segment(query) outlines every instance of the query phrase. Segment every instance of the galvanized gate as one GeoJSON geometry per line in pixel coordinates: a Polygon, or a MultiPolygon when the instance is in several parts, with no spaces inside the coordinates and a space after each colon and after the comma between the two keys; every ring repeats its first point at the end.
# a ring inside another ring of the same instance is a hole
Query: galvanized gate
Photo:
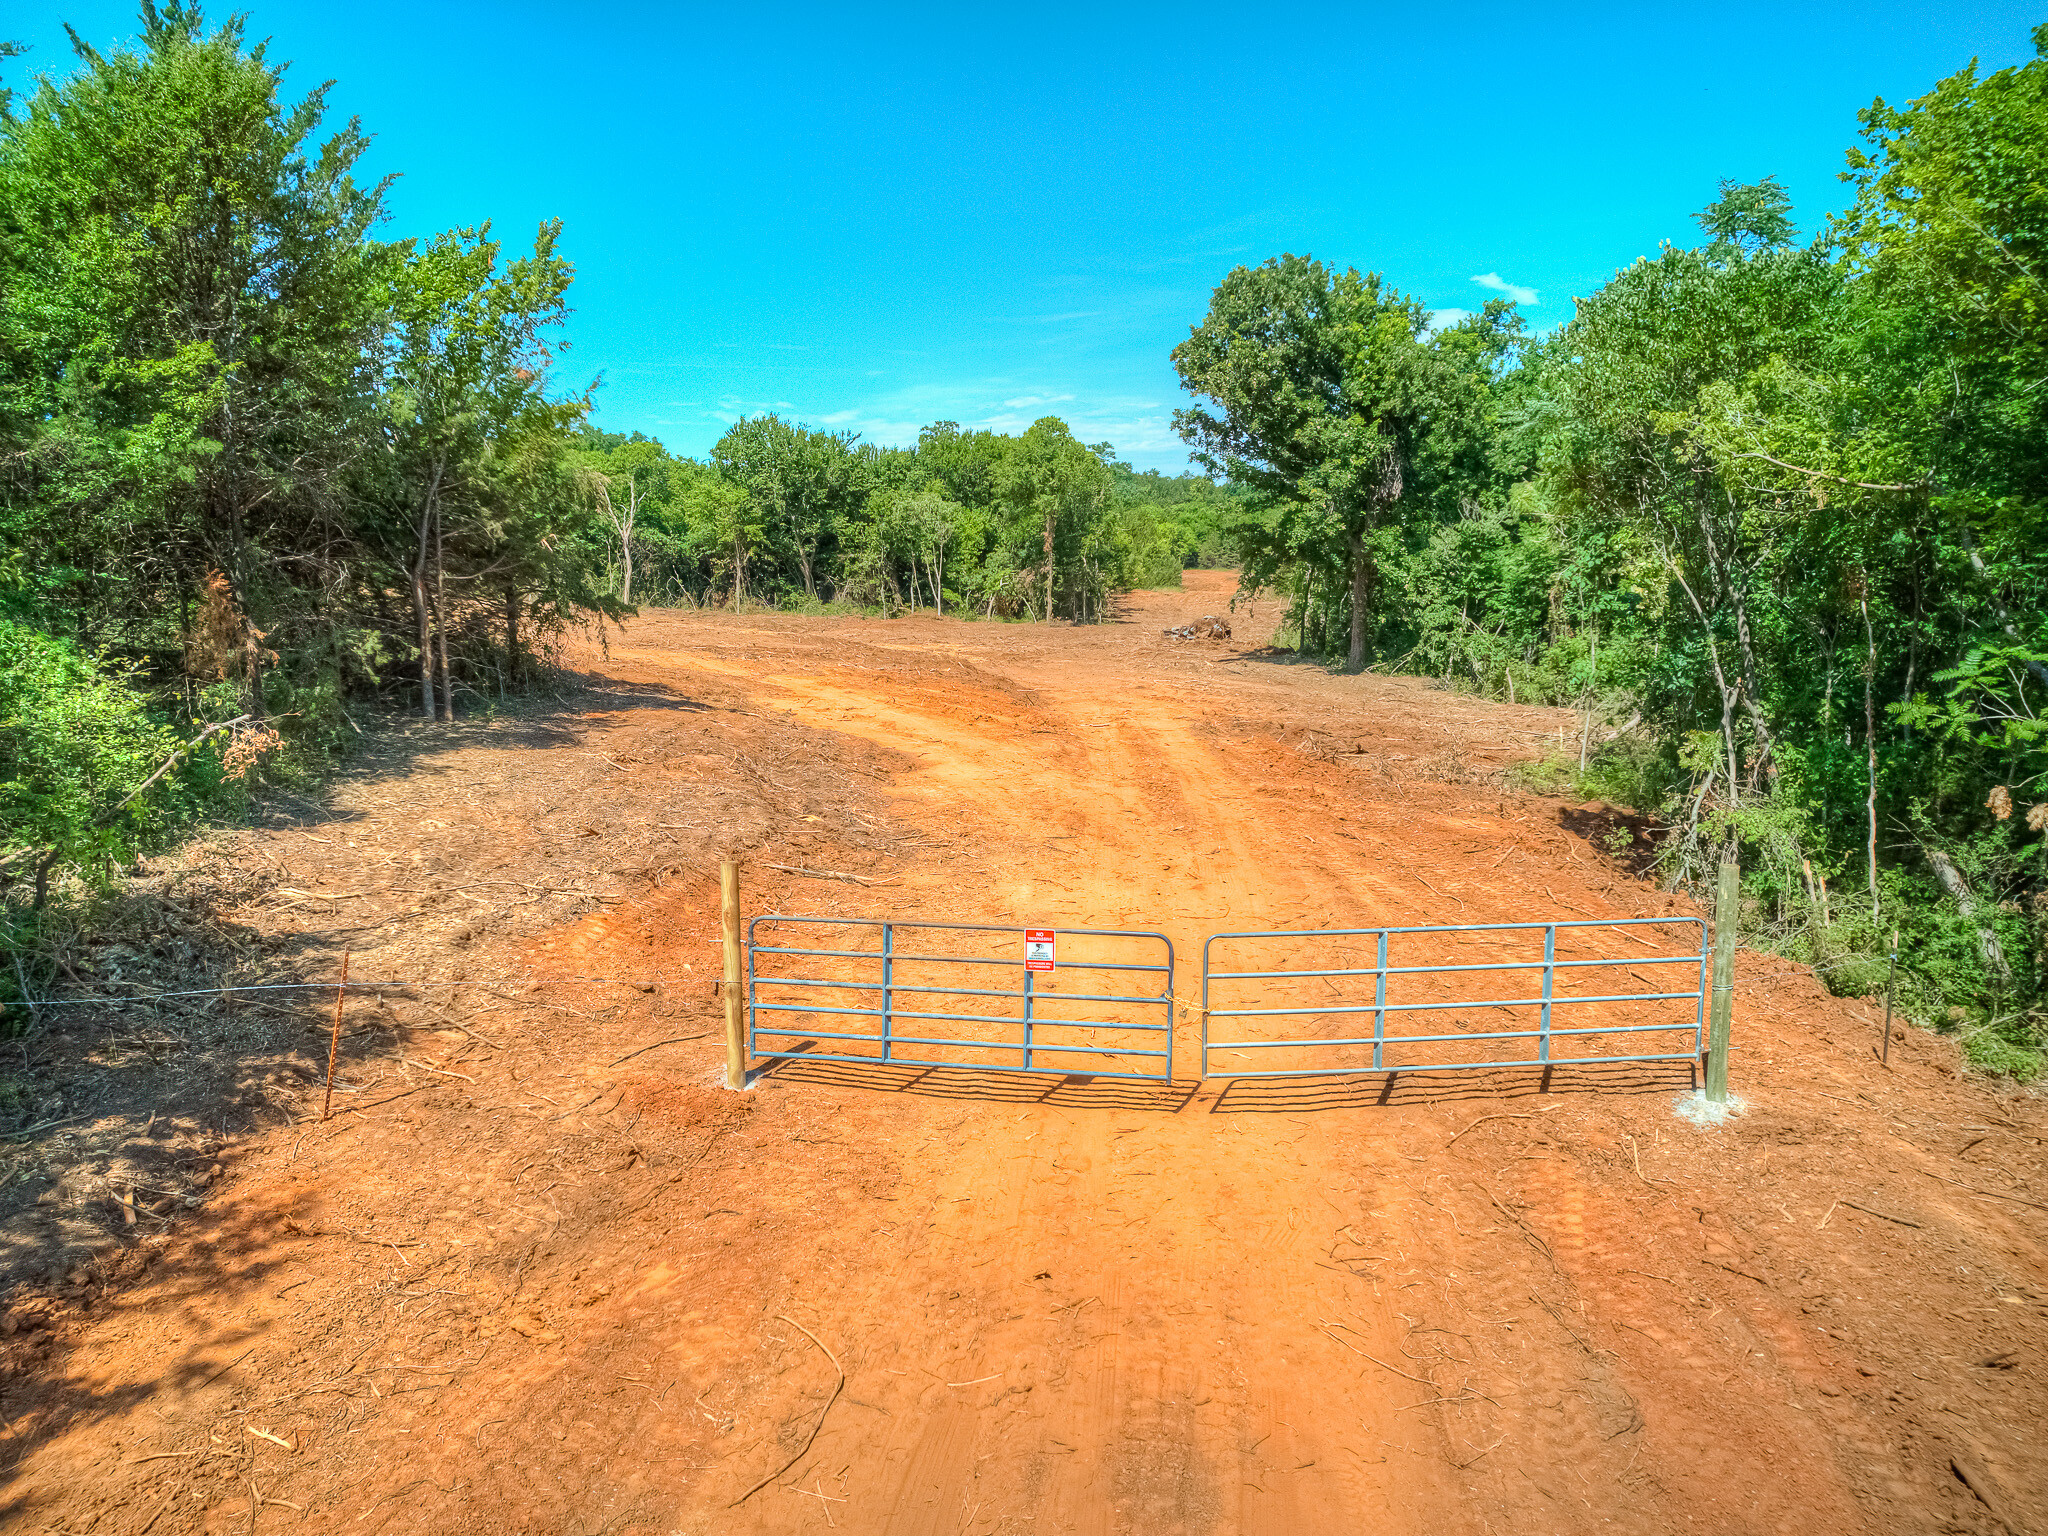
{"type": "Polygon", "coordinates": [[[854,918],[761,916],[748,925],[748,1046],[755,1057],[1171,1081],[1173,1064],[1173,947],[1163,934],[1131,930],[1059,929],[1053,969],[1026,969],[1025,927],[854,918]],[[835,948],[782,941],[813,938],[820,929],[845,940],[835,948]]]}
{"type": "Polygon", "coordinates": [[[1253,1078],[1497,1067],[1505,1065],[1666,1061],[1699,1057],[1709,955],[1704,920],[1674,918],[1600,921],[1221,933],[1204,944],[1202,1072],[1204,1077],[1253,1078]],[[1540,984],[1508,990],[1533,995],[1490,995],[1481,973],[1540,972],[1540,984]],[[1388,1032],[1408,1014],[1449,1014],[1448,1027],[1429,1033],[1388,1032]],[[1601,992],[1602,978],[1617,967],[1631,971],[1643,991],[1601,992]],[[1261,968],[1216,969],[1218,947],[1247,957],[1261,968]],[[1661,1052],[1618,1050],[1645,1036],[1665,1036],[1661,1052]],[[1214,1038],[1218,1021],[1273,1021],[1223,1027],[1240,1038],[1214,1038]],[[1648,954],[1613,953],[1625,943],[1653,951],[1648,954]],[[1517,1054],[1517,1041],[1535,1041],[1533,1054],[1517,1054]],[[1647,976],[1636,967],[1679,967],[1647,976]],[[1637,930],[1662,930],[1660,943],[1637,930]],[[1553,1021],[1562,1008],[1569,1025],[1553,1021]]]}

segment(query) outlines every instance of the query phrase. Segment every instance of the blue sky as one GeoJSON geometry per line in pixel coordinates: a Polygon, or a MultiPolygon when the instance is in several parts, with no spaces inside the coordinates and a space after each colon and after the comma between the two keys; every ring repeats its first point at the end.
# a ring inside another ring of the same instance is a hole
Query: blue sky
{"type": "MultiPolygon", "coordinates": [[[[526,242],[540,218],[562,216],[577,275],[567,374],[605,376],[596,420],[700,456],[733,418],[767,409],[899,444],[936,418],[1013,431],[1051,413],[1142,467],[1183,467],[1170,413],[1183,401],[1168,357],[1228,268],[1289,250],[1380,271],[1434,308],[1469,309],[1495,292],[1516,298],[1539,330],[1568,317],[1572,300],[1666,237],[1685,243],[1721,178],[1781,177],[1809,226],[1843,199],[1836,175],[1870,98],[1909,99],[1977,55],[1986,69],[2025,61],[2037,13],[2006,5],[1279,8],[1241,6],[912,8],[588,7],[253,0],[252,31],[272,37],[298,91],[333,77],[336,116],[359,114],[376,137],[370,169],[404,173],[391,194],[391,236],[490,220],[508,241],[526,242]]],[[[62,21],[99,46],[133,34],[131,5],[64,0],[0,23],[34,49],[9,72],[70,67],[62,21]]]]}

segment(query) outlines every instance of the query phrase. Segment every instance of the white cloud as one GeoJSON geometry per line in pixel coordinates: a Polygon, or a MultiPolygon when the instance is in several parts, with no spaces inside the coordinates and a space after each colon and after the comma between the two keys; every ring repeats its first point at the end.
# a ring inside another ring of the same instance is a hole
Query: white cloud
{"type": "Polygon", "coordinates": [[[1432,332],[1456,325],[1470,317],[1473,312],[1457,307],[1445,307],[1429,311],[1429,328],[1432,332]]]}
{"type": "Polygon", "coordinates": [[[695,432],[677,431],[672,447],[701,454],[727,426],[770,409],[807,426],[858,433],[864,441],[885,447],[913,447],[924,425],[937,420],[955,420],[967,428],[1019,434],[1045,415],[1061,416],[1078,439],[1087,443],[1109,441],[1128,462],[1174,474],[1188,467],[1188,450],[1171,426],[1170,403],[1150,394],[1102,395],[1059,387],[1064,381],[1025,377],[929,378],[878,391],[856,373],[838,398],[809,399],[798,403],[731,392],[722,393],[713,403],[672,402],[677,429],[697,422],[695,432]],[[703,440],[693,445],[685,439],[700,434],[703,440]]]}
{"type": "Polygon", "coordinates": [[[1516,304],[1533,306],[1539,303],[1538,290],[1506,281],[1498,273],[1490,272],[1473,276],[1471,281],[1483,287],[1500,293],[1516,304]]]}

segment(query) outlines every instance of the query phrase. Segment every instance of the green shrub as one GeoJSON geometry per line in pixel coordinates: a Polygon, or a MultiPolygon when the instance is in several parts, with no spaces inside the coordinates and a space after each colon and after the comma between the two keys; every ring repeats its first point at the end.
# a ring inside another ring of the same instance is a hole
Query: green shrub
{"type": "Polygon", "coordinates": [[[132,853],[134,837],[153,813],[144,801],[123,805],[178,745],[171,728],[151,716],[143,696],[102,659],[84,656],[68,643],[21,624],[0,619],[0,871],[15,878],[64,864],[95,868],[132,853]]]}

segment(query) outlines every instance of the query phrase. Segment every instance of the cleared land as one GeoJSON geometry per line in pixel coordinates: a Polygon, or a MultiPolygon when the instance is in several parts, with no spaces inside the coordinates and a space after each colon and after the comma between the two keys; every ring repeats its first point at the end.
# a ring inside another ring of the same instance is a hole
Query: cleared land
{"type": "MultiPolygon", "coordinates": [[[[154,889],[210,893],[213,938],[285,976],[352,974],[424,984],[348,1003],[337,1117],[320,1122],[321,1004],[60,1011],[39,1066],[80,1120],[28,1143],[1,1240],[21,1283],[5,1321],[3,1525],[52,1531],[1017,1532],[1986,1532],[2046,1529],[2047,1121],[2040,1098],[1963,1077],[1948,1043],[1912,1033],[1876,1064],[1877,1018],[1780,961],[1741,956],[1735,1081],[1749,1112],[1714,1132],[1675,1117],[1688,1065],[1429,1074],[1230,1086],[1193,1080],[1196,1011],[1177,1009],[1181,1082],[1169,1087],[792,1063],[743,1096],[719,1090],[716,855],[745,848],[748,909],[1162,928],[1193,1000],[1200,940],[1214,929],[1689,914],[1610,853],[1614,817],[1506,790],[1503,770],[1571,726],[1565,713],[1488,704],[1402,680],[1333,678],[1236,642],[1170,642],[1160,630],[1220,606],[1229,578],[1196,572],[1186,593],[1139,594],[1121,624],[1093,629],[653,613],[584,658],[591,690],[549,717],[385,732],[325,805],[193,852],[154,889]]],[[[134,986],[198,963],[134,938],[83,981],[134,986]]]]}

